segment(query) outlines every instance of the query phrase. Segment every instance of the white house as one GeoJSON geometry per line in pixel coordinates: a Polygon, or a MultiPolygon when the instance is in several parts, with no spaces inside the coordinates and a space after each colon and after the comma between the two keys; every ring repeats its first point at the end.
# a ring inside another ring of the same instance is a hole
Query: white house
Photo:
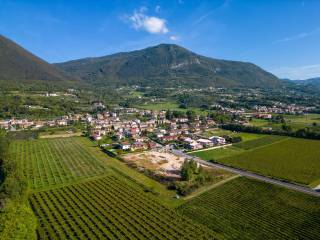
{"type": "Polygon", "coordinates": [[[217,136],[213,136],[209,138],[214,144],[225,144],[226,142],[226,140],[222,137],[217,136]]]}
{"type": "Polygon", "coordinates": [[[201,144],[201,145],[205,147],[209,147],[213,146],[213,141],[206,139],[198,139],[197,142],[201,144]]]}

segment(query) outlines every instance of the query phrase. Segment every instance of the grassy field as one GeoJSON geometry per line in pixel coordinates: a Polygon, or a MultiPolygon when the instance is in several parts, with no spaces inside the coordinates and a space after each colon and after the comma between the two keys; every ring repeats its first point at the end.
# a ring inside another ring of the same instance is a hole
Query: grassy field
{"type": "Polygon", "coordinates": [[[65,187],[36,193],[31,196],[30,201],[33,208],[40,223],[38,230],[38,235],[39,239],[160,239],[214,239],[215,235],[212,231],[205,227],[194,223],[186,217],[182,217],[178,213],[163,206],[153,199],[148,196],[140,189],[129,185],[113,176],[110,176],[105,178],[65,187]]]}
{"type": "MultiPolygon", "coordinates": [[[[287,125],[289,125],[295,130],[307,127],[312,127],[313,123],[318,123],[316,124],[320,125],[320,114],[308,114],[304,115],[283,115],[287,125]]],[[[281,127],[282,124],[273,123],[267,120],[259,119],[253,119],[250,123],[255,126],[264,127],[271,127],[274,129],[282,128],[281,127]]]]}
{"type": "Polygon", "coordinates": [[[138,107],[141,108],[148,110],[169,110],[167,109],[174,110],[178,110],[182,111],[184,109],[180,109],[178,104],[173,102],[165,102],[161,103],[151,103],[144,105],[138,107]]]}
{"type": "Polygon", "coordinates": [[[227,239],[275,239],[279,240],[284,239],[319,239],[320,233],[320,216],[319,199],[315,197],[292,191],[265,183],[245,178],[237,178],[205,193],[191,200],[178,208],[179,212],[211,228],[213,231],[221,233],[227,239]]]}
{"type": "Polygon", "coordinates": [[[94,176],[105,173],[107,170],[102,160],[96,158],[89,153],[88,149],[79,142],[80,138],[58,138],[56,139],[48,139],[20,141],[16,141],[11,144],[10,153],[11,158],[17,162],[21,167],[25,176],[28,178],[32,188],[37,189],[73,182],[77,180],[94,176]]]}
{"type": "Polygon", "coordinates": [[[195,112],[196,114],[205,116],[209,113],[206,111],[204,111],[198,108],[191,107],[186,109],[182,108],[179,108],[179,104],[172,102],[162,102],[160,103],[151,103],[143,105],[137,106],[136,107],[141,109],[152,110],[172,110],[184,112],[191,110],[195,112]]]}
{"type": "Polygon", "coordinates": [[[201,158],[205,160],[216,160],[227,157],[240,154],[241,153],[245,151],[243,149],[231,146],[228,147],[215,149],[214,149],[203,151],[194,152],[190,152],[190,156],[191,155],[201,158]]]}
{"type": "Polygon", "coordinates": [[[202,136],[208,138],[212,136],[224,136],[226,135],[236,137],[234,136],[239,136],[241,137],[243,142],[252,140],[264,137],[267,135],[259,134],[250,133],[238,132],[233,132],[228,130],[220,129],[208,129],[210,130],[206,130],[203,134],[202,132],[202,136]]]}
{"type": "Polygon", "coordinates": [[[288,180],[308,185],[309,184],[320,179],[320,141],[316,140],[312,140],[292,138],[287,139],[279,142],[254,149],[250,151],[246,151],[238,155],[220,159],[219,162],[236,167],[246,169],[266,175],[288,180]]]}
{"type": "MultiPolygon", "coordinates": [[[[247,133],[235,133],[229,132],[234,136],[241,136],[243,141],[239,143],[233,144],[233,146],[208,150],[201,151],[195,152],[190,152],[190,155],[196,156],[201,158],[205,160],[216,160],[233,156],[238,155],[241,153],[245,152],[245,150],[247,150],[259,147],[277,142],[285,139],[284,137],[278,136],[263,135],[247,133]]],[[[227,130],[220,130],[224,132],[227,130]]]]}

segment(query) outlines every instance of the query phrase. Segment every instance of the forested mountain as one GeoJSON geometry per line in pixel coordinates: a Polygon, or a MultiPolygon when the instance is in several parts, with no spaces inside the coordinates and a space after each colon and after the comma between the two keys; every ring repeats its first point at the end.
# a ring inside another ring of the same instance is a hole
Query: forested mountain
{"type": "Polygon", "coordinates": [[[45,81],[56,82],[58,81],[62,83],[70,80],[66,73],[56,68],[54,65],[50,64],[29,52],[17,44],[1,35],[0,36],[0,81],[4,84],[12,84],[24,82],[25,83],[33,82],[38,80],[45,81]]]}
{"type": "Polygon", "coordinates": [[[278,78],[255,65],[251,63],[213,59],[199,55],[177,45],[167,44],[160,44],[160,45],[136,51],[120,53],[102,57],[80,59],[56,64],[57,67],[92,84],[109,85],[114,85],[118,86],[127,85],[157,86],[164,87],[175,87],[179,86],[196,87],[206,87],[210,86],[217,87],[259,87],[272,88],[281,86],[282,82],[278,78]]]}
{"type": "Polygon", "coordinates": [[[304,80],[294,80],[295,83],[302,85],[306,85],[313,86],[319,88],[320,88],[320,77],[316,77],[318,78],[312,78],[304,80]]]}

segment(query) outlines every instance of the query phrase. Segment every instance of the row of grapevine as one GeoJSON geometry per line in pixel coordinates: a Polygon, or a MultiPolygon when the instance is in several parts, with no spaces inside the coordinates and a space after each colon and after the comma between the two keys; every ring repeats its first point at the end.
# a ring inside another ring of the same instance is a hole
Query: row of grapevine
{"type": "Polygon", "coordinates": [[[33,188],[38,189],[53,185],[61,184],[71,182],[77,179],[89,177],[104,173],[105,171],[105,166],[100,160],[91,155],[87,148],[79,142],[78,138],[62,138],[58,139],[51,139],[45,140],[45,139],[30,141],[17,141],[12,144],[11,149],[11,158],[21,165],[25,175],[29,180],[33,188]]]}
{"type": "Polygon", "coordinates": [[[209,227],[214,231],[223,233],[224,237],[230,239],[319,239],[320,233],[320,216],[319,199],[305,194],[295,192],[266,183],[244,178],[239,178],[225,184],[217,188],[211,190],[195,198],[179,207],[178,211],[182,214],[192,219],[209,227]]]}
{"type": "Polygon", "coordinates": [[[168,209],[149,196],[140,189],[131,187],[121,180],[113,176],[104,178],[85,182],[86,183],[76,184],[56,189],[34,193],[30,198],[31,205],[39,221],[38,235],[39,239],[151,239],[215,239],[216,235],[212,231],[201,225],[196,224],[187,218],[181,216],[174,210],[168,209]]]}

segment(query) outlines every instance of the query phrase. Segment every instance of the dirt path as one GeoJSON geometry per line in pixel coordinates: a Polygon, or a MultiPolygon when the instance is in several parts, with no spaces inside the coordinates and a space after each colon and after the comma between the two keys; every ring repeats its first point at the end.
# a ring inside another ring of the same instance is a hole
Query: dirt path
{"type": "Polygon", "coordinates": [[[237,178],[241,176],[239,175],[234,175],[230,177],[214,184],[207,187],[205,187],[198,190],[200,191],[196,191],[190,195],[187,196],[182,199],[186,200],[189,200],[197,196],[198,196],[203,193],[210,190],[222,185],[225,184],[225,183],[237,178]]]}
{"type": "Polygon", "coordinates": [[[224,144],[226,145],[222,145],[208,148],[197,150],[188,152],[188,154],[191,153],[199,152],[206,151],[214,149],[224,148],[225,147],[229,147],[233,145],[231,144],[224,144]]]}

